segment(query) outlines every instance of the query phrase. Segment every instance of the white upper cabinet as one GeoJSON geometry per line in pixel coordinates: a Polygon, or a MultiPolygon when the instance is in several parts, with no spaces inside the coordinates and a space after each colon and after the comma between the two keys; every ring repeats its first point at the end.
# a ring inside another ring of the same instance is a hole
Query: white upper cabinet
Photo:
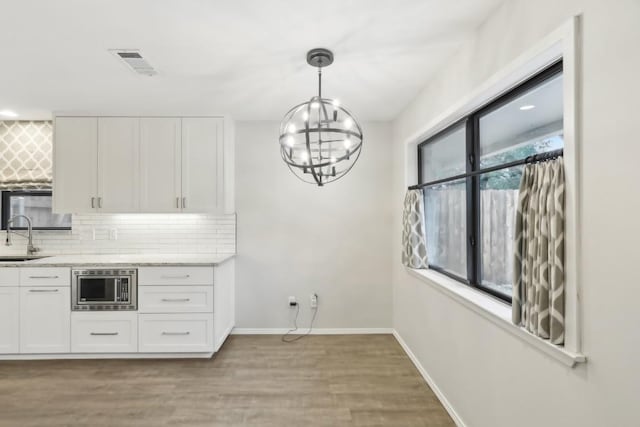
{"type": "Polygon", "coordinates": [[[182,203],[181,184],[181,120],[177,118],[141,118],[140,123],[140,211],[145,212],[180,212],[182,203]]]}
{"type": "Polygon", "coordinates": [[[107,212],[112,213],[142,212],[151,213],[190,212],[197,213],[233,213],[233,151],[231,122],[221,118],[205,117],[182,118],[122,117],[57,117],[55,121],[54,160],[54,208],[56,212],[69,213],[107,212]]]}
{"type": "Polygon", "coordinates": [[[114,117],[100,117],[98,121],[98,182],[97,207],[99,211],[104,212],[122,213],[139,211],[139,157],[140,131],[138,118],[114,117]]]}
{"type": "Polygon", "coordinates": [[[215,118],[182,118],[182,212],[214,212],[218,210],[219,200],[223,194],[223,145],[222,136],[223,120],[215,118]]]}
{"type": "Polygon", "coordinates": [[[98,121],[97,117],[57,117],[54,123],[54,167],[53,210],[60,213],[77,212],[88,212],[94,210],[97,201],[98,121]]]}

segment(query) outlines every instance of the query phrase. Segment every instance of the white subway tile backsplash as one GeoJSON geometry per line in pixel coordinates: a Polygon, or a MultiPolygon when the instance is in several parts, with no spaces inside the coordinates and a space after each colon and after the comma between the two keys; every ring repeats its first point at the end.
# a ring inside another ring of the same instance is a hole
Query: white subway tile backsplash
{"type": "MultiPolygon", "coordinates": [[[[46,254],[107,253],[235,253],[236,221],[235,215],[158,214],[74,214],[72,218],[72,231],[34,231],[34,244],[46,254]],[[110,240],[110,232],[113,228],[117,230],[117,240],[110,240]]],[[[13,247],[0,247],[0,254],[26,252],[26,240],[15,235],[13,247]]]]}

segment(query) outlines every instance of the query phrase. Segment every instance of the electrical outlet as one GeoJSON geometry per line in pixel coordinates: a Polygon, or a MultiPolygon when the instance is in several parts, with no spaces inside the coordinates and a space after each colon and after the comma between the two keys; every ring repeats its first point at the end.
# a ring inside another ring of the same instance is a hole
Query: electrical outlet
{"type": "Polygon", "coordinates": [[[310,307],[313,308],[317,308],[318,304],[318,295],[315,293],[314,293],[310,295],[310,307]]]}
{"type": "Polygon", "coordinates": [[[291,307],[295,307],[297,305],[297,301],[295,296],[289,296],[288,299],[288,306],[291,307]]]}
{"type": "Polygon", "coordinates": [[[117,228],[111,228],[109,231],[109,240],[117,240],[118,238],[117,228]]]}

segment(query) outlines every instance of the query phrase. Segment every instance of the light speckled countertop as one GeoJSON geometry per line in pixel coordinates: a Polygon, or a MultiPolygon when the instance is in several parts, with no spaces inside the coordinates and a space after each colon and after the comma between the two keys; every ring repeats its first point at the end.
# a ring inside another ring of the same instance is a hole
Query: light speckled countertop
{"type": "Polygon", "coordinates": [[[0,267],[33,267],[72,266],[99,266],[122,265],[151,266],[214,266],[222,263],[229,259],[233,258],[235,254],[66,254],[60,255],[46,256],[42,258],[23,261],[2,261],[0,257],[0,267]]]}

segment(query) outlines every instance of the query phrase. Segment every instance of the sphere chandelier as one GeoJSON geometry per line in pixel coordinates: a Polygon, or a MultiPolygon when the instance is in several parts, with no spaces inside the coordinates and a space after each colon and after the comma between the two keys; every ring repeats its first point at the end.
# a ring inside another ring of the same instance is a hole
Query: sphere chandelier
{"type": "Polygon", "coordinates": [[[286,113],[281,123],[279,137],[281,156],[292,172],[303,181],[320,186],[335,181],[348,173],[354,165],[360,155],[363,139],[362,129],[353,115],[336,99],[322,98],[322,68],[333,63],[333,53],[327,49],[317,48],[307,52],[307,64],[318,68],[318,95],[311,97],[309,101],[296,105],[286,113]]]}

